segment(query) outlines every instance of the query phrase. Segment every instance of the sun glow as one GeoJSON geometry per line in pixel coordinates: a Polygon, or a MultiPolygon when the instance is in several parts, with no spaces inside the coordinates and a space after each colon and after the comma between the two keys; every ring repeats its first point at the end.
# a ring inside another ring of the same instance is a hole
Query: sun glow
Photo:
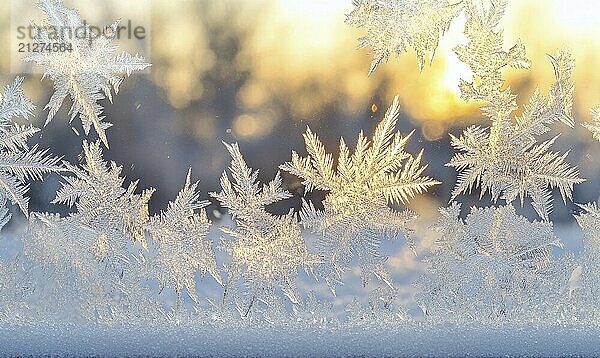
{"type": "MultiPolygon", "coordinates": [[[[248,30],[233,70],[249,71],[250,76],[240,89],[238,99],[245,113],[260,113],[279,97],[294,99],[288,102],[295,118],[311,120],[319,110],[333,103],[341,103],[348,113],[359,112],[371,106],[372,97],[380,87],[385,92],[378,94],[390,98],[399,94],[403,110],[416,122],[422,122],[429,138],[436,138],[457,120],[463,123],[478,120],[476,105],[464,101],[460,98],[458,86],[460,79],[471,80],[469,67],[460,62],[453,51],[455,46],[467,40],[462,32],[465,21],[464,14],[455,20],[440,42],[431,66],[425,66],[421,74],[417,71],[414,51],[410,51],[381,65],[371,77],[366,77],[371,58],[368,49],[356,50],[357,40],[362,34],[361,30],[347,26],[344,21],[351,8],[351,0],[289,0],[271,1],[245,0],[238,2],[224,0],[229,10],[246,9],[250,3],[255,10],[252,17],[242,16],[240,20],[248,30]]],[[[538,84],[543,90],[552,82],[553,74],[546,55],[568,46],[577,61],[575,76],[577,87],[576,109],[581,113],[587,113],[600,99],[600,72],[595,65],[599,61],[600,43],[596,40],[600,35],[600,23],[595,20],[600,11],[600,2],[591,0],[521,0],[509,2],[503,22],[506,50],[521,38],[532,61],[532,70],[507,70],[504,77],[513,89],[521,86],[520,96],[524,101],[538,84]]],[[[168,97],[173,105],[183,106],[204,96],[204,87],[199,74],[210,71],[218,57],[209,49],[206,34],[195,20],[183,13],[176,33],[187,36],[168,36],[168,41],[159,33],[153,37],[161,43],[154,54],[160,64],[161,48],[178,47],[178,51],[170,51],[169,67],[153,66],[153,72],[162,84],[168,86],[168,97]]],[[[156,2],[158,9],[155,14],[169,13],[171,18],[184,11],[169,6],[167,2],[156,2]]],[[[240,119],[239,124],[245,134],[250,121],[240,119]]],[[[167,33],[172,25],[166,24],[162,33],[167,33]]],[[[276,122],[284,119],[269,115],[276,122]]]]}

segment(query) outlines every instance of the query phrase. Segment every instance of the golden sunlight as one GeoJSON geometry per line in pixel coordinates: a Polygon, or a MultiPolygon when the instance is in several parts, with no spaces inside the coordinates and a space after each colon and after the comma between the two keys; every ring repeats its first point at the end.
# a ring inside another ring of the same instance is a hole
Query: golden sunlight
{"type": "MultiPolygon", "coordinates": [[[[153,35],[154,61],[153,72],[156,80],[166,91],[166,97],[172,105],[181,108],[214,93],[205,93],[204,76],[209,71],[227,78],[241,72],[248,72],[237,93],[237,99],[242,113],[254,113],[260,116],[275,103],[288,102],[294,120],[311,121],[325,107],[337,103],[349,114],[370,109],[376,95],[381,102],[388,102],[394,95],[399,94],[403,110],[416,124],[420,123],[426,139],[436,139],[443,135],[449,126],[459,123],[463,125],[479,120],[477,104],[464,102],[459,96],[458,85],[461,78],[469,80],[471,75],[467,66],[459,61],[452,49],[466,40],[462,33],[464,15],[455,21],[440,42],[431,66],[426,66],[420,74],[412,50],[381,65],[369,79],[367,73],[371,59],[368,49],[355,50],[362,30],[351,28],[344,23],[346,15],[351,9],[351,0],[303,0],[269,1],[247,0],[235,2],[226,0],[218,5],[200,9],[208,17],[200,21],[189,16],[194,11],[172,6],[166,1],[155,2],[155,23],[164,30],[153,35]],[[209,43],[207,30],[222,33],[224,39],[239,37],[238,52],[231,59],[223,58],[221,53],[230,49],[214,47],[228,44],[209,43]],[[161,13],[181,19],[177,24],[163,22],[161,13]]],[[[575,106],[577,115],[587,119],[589,109],[600,100],[600,70],[596,64],[600,61],[600,22],[596,22],[596,14],[600,13],[600,2],[589,0],[522,0],[509,3],[504,21],[505,50],[521,38],[532,61],[532,70],[506,70],[507,85],[521,89],[519,101],[525,101],[537,84],[544,91],[551,82],[553,75],[546,54],[555,52],[568,45],[577,61],[575,79],[577,84],[575,106]]],[[[272,118],[268,126],[257,131],[253,117],[236,118],[238,134],[251,137],[266,135],[276,123],[287,118],[272,118]]]]}

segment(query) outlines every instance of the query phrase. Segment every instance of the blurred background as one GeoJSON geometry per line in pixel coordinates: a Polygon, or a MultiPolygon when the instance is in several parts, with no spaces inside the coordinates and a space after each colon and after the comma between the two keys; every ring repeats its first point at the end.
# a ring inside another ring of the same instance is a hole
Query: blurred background
{"type": "MultiPolygon", "coordinates": [[[[439,206],[447,204],[457,173],[443,165],[453,156],[448,133],[458,134],[468,125],[483,122],[476,105],[459,99],[459,78],[470,79],[469,69],[455,58],[451,48],[466,40],[461,32],[465,18],[460,17],[441,41],[432,64],[419,73],[414,52],[409,52],[380,66],[371,77],[366,77],[371,59],[367,49],[356,50],[357,39],[363,33],[344,24],[345,14],[351,11],[351,0],[152,0],[151,4],[150,71],[127,78],[113,104],[104,103],[107,120],[116,125],[107,132],[111,146],[104,157],[123,165],[128,180],[140,179],[140,186],[158,189],[150,204],[153,213],[165,207],[184,183],[187,168],[191,166],[205,198],[208,191],[219,191],[218,178],[228,165],[229,157],[221,142],[238,142],[249,165],[260,170],[260,180],[272,180],[280,163],[289,160],[291,149],[304,153],[302,135],[307,125],[317,132],[329,151],[336,153],[340,135],[353,144],[360,129],[370,134],[396,94],[400,96],[403,111],[398,127],[404,133],[417,129],[408,148],[413,153],[425,148],[424,162],[430,163],[426,173],[444,183],[435,190],[414,200],[410,206],[422,215],[422,223],[431,223],[439,206]]],[[[563,132],[556,149],[572,151],[568,158],[588,181],[575,188],[574,201],[580,203],[596,201],[599,194],[600,146],[580,124],[591,119],[590,108],[600,103],[600,24],[597,20],[600,3],[592,0],[519,0],[510,2],[503,23],[506,50],[519,38],[525,43],[532,65],[531,71],[511,70],[504,72],[508,83],[523,104],[538,85],[544,93],[553,80],[553,71],[546,55],[568,46],[576,59],[574,116],[578,123],[573,130],[556,123],[554,130],[563,132]]],[[[75,163],[83,140],[68,127],[66,103],[62,110],[34,141],[75,163]]],[[[578,210],[573,203],[564,204],[556,195],[553,219],[567,248],[578,249],[582,239],[571,215],[578,210]]],[[[390,265],[397,280],[407,280],[421,269],[412,253],[399,242],[390,246],[390,265]]],[[[38,107],[33,123],[41,128],[47,113],[41,111],[52,92],[51,80],[40,81],[40,75],[30,75],[24,89],[38,107]]],[[[54,176],[31,186],[31,209],[39,211],[66,211],[49,203],[59,185],[59,178],[54,176]]],[[[270,208],[275,213],[285,213],[290,207],[299,208],[302,189],[297,178],[284,174],[285,186],[295,194],[294,198],[270,208]]],[[[7,84],[13,80],[8,56],[0,56],[0,83],[7,84]]],[[[0,6],[0,24],[8,27],[10,14],[5,0],[0,6]]],[[[464,209],[479,202],[477,191],[473,197],[459,197],[464,209]]],[[[430,244],[429,234],[423,228],[417,252],[430,244]]],[[[209,209],[210,218],[219,222],[221,209],[213,203],[209,209]]],[[[0,48],[5,49],[10,45],[9,31],[1,31],[0,48]]],[[[536,215],[527,203],[521,212],[533,219],[536,215]]],[[[312,196],[317,202],[324,194],[316,192],[312,196]]],[[[81,7],[82,15],[92,10],[81,7]]]]}

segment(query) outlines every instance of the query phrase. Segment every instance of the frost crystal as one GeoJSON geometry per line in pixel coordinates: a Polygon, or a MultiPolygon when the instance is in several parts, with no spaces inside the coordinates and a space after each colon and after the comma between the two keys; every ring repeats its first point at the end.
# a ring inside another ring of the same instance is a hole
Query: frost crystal
{"type": "Polygon", "coordinates": [[[386,286],[371,291],[368,296],[368,301],[367,305],[361,304],[356,297],[352,302],[346,306],[346,311],[348,315],[348,320],[351,325],[361,325],[368,323],[378,326],[383,323],[388,324],[396,324],[406,322],[409,318],[407,311],[399,304],[397,289],[386,286]]]}
{"type": "Polygon", "coordinates": [[[347,16],[346,23],[351,26],[365,29],[366,35],[359,39],[359,48],[370,47],[373,58],[369,72],[370,75],[375,71],[379,64],[388,60],[390,56],[394,55],[398,56],[409,47],[415,48],[420,71],[427,62],[431,62],[438,45],[439,39],[449,27],[451,22],[461,11],[464,5],[459,1],[453,4],[446,0],[353,0],[354,10],[347,16]]]}
{"type": "Polygon", "coordinates": [[[592,119],[593,119],[592,123],[586,123],[582,125],[589,130],[593,135],[593,136],[596,140],[600,141],[600,106],[596,107],[591,110],[592,114],[592,119]]]}
{"type": "Polygon", "coordinates": [[[447,165],[456,168],[459,173],[457,183],[452,193],[452,199],[463,193],[471,192],[474,187],[481,186],[481,196],[489,191],[494,202],[501,198],[510,203],[519,198],[522,203],[525,196],[531,197],[536,211],[543,219],[547,219],[552,210],[552,196],[550,188],[558,188],[564,201],[571,198],[574,185],[583,182],[577,169],[569,165],[565,160],[568,153],[561,154],[550,150],[558,135],[539,144],[538,137],[550,131],[548,125],[559,120],[571,126],[574,122],[571,115],[574,87],[571,77],[573,62],[569,53],[561,52],[555,57],[549,56],[555,71],[556,81],[550,88],[548,96],[543,96],[536,90],[522,114],[513,121],[510,115],[516,106],[507,108],[505,104],[492,102],[500,98],[506,98],[498,92],[483,95],[482,99],[491,100],[490,105],[484,108],[486,116],[493,122],[491,128],[472,126],[466,129],[460,137],[451,136],[452,145],[458,152],[447,165]]]}
{"type": "Polygon", "coordinates": [[[501,30],[496,30],[503,15],[506,4],[506,0],[493,0],[489,9],[482,9],[470,2],[466,7],[467,20],[464,32],[468,39],[467,44],[457,46],[454,50],[460,60],[470,67],[474,77],[473,82],[460,81],[460,88],[462,97],[467,100],[472,99],[483,100],[495,104],[499,101],[504,103],[509,111],[513,111],[515,97],[509,90],[501,91],[504,81],[502,77],[501,70],[507,67],[521,69],[530,68],[530,62],[526,57],[524,45],[520,41],[507,51],[503,51],[503,34],[501,30]]]}
{"type": "Polygon", "coordinates": [[[293,212],[280,216],[272,215],[265,210],[266,206],[292,196],[281,188],[281,179],[279,174],[270,182],[261,188],[257,178],[259,173],[248,167],[241,154],[237,144],[226,145],[232,159],[229,169],[233,179],[233,184],[225,171],[221,178],[222,192],[210,194],[219,201],[223,207],[227,208],[235,221],[235,227],[222,227],[221,230],[230,238],[222,243],[221,248],[231,256],[231,262],[226,266],[227,276],[226,291],[233,289],[236,282],[241,281],[246,287],[250,300],[248,307],[242,314],[246,316],[257,299],[264,299],[273,295],[275,288],[280,287],[288,298],[293,302],[299,302],[295,280],[301,268],[310,273],[318,258],[313,254],[309,253],[301,235],[300,227],[293,212]]]}
{"type": "Polygon", "coordinates": [[[595,322],[600,322],[600,316],[597,312],[596,308],[600,302],[600,210],[595,202],[579,206],[585,211],[576,216],[577,221],[583,230],[584,238],[584,249],[582,257],[579,260],[579,265],[574,268],[569,279],[568,285],[569,295],[573,304],[575,304],[586,316],[595,318],[595,322]]]}
{"type": "Polygon", "coordinates": [[[153,190],[147,190],[140,194],[135,194],[137,183],[130,184],[127,189],[123,188],[124,178],[120,177],[121,169],[115,163],[107,164],[102,157],[101,145],[99,141],[89,144],[84,141],[83,146],[84,163],[80,167],[64,162],[65,169],[75,175],[63,177],[64,182],[53,203],[62,203],[75,208],[75,212],[63,218],[55,214],[35,214],[30,220],[27,232],[22,237],[24,254],[22,264],[27,274],[34,282],[34,290],[26,299],[42,316],[73,320],[83,319],[98,321],[106,321],[140,319],[160,313],[156,303],[151,297],[149,288],[140,283],[147,278],[141,246],[146,247],[144,227],[149,221],[148,202],[153,190]]]}
{"type": "Polygon", "coordinates": [[[319,253],[325,262],[326,279],[331,289],[340,281],[345,270],[350,269],[353,256],[359,259],[364,285],[372,273],[391,286],[390,274],[383,268],[386,259],[380,253],[378,248],[382,237],[395,238],[402,234],[411,245],[409,222],[415,219],[415,214],[409,211],[398,212],[389,208],[388,204],[406,204],[413,196],[424,192],[438,182],[422,174],[426,167],[421,165],[422,151],[416,158],[403,150],[410,136],[403,137],[399,132],[393,133],[400,112],[397,96],[381,122],[377,127],[371,143],[361,131],[353,155],[342,138],[340,142],[340,155],[334,172],[332,155],[326,153],[323,145],[309,127],[304,135],[308,156],[303,158],[293,151],[291,161],[279,167],[301,178],[307,190],[317,189],[329,192],[323,203],[324,211],[317,210],[312,203],[305,202],[301,216],[303,225],[313,230],[318,236],[319,253]]]}
{"type": "Polygon", "coordinates": [[[440,209],[441,216],[433,228],[437,232],[438,236],[433,253],[429,260],[428,274],[418,280],[417,285],[421,290],[417,298],[425,313],[443,319],[445,315],[453,319],[490,319],[494,320],[514,317],[518,312],[525,311],[535,298],[541,296],[541,289],[546,278],[543,270],[551,263],[553,247],[561,245],[553,233],[552,223],[546,221],[538,222],[531,222],[515,213],[514,207],[510,205],[498,207],[481,208],[472,208],[465,221],[459,218],[460,204],[453,202],[451,206],[440,209]]]}
{"type": "Polygon", "coordinates": [[[60,171],[59,159],[50,155],[47,150],[39,150],[36,146],[28,147],[27,140],[40,130],[30,125],[20,125],[13,122],[13,118],[18,117],[28,119],[34,107],[30,100],[26,97],[21,88],[23,77],[17,77],[12,85],[4,87],[4,91],[0,96],[0,195],[1,204],[0,209],[1,213],[0,228],[10,219],[10,215],[4,210],[7,199],[18,206],[24,214],[28,215],[28,204],[29,200],[26,196],[29,187],[27,182],[31,180],[41,180],[45,173],[60,171]]]}
{"type": "Polygon", "coordinates": [[[0,230],[9,222],[12,216],[9,210],[6,206],[7,202],[7,198],[3,198],[1,199],[0,200],[0,230]]]}
{"type": "Polygon", "coordinates": [[[452,193],[452,201],[460,194],[471,192],[474,187],[481,186],[481,198],[488,190],[494,202],[501,198],[510,203],[519,198],[522,204],[526,195],[533,200],[533,207],[542,218],[547,220],[552,210],[552,195],[549,188],[558,188],[564,200],[571,198],[574,185],[582,182],[577,169],[570,166],[565,160],[567,154],[549,151],[558,136],[540,143],[538,137],[550,131],[548,126],[558,120],[573,128],[574,122],[572,115],[574,84],[571,78],[574,64],[569,52],[560,52],[556,57],[548,56],[554,68],[556,82],[550,87],[548,96],[541,95],[537,89],[525,107],[522,115],[513,120],[511,115],[517,109],[516,96],[508,88],[504,90],[501,70],[506,67],[529,68],[530,62],[525,56],[525,47],[519,42],[508,51],[503,50],[502,31],[496,29],[503,14],[506,1],[492,0],[490,8],[481,10],[471,3],[467,8],[467,21],[465,31],[469,43],[455,47],[458,57],[470,67],[475,78],[472,83],[461,80],[460,90],[463,98],[479,100],[485,103],[483,110],[492,123],[490,128],[472,126],[466,129],[460,137],[451,136],[453,147],[459,151],[447,165],[456,168],[459,174],[457,183],[452,193]]]}
{"type": "Polygon", "coordinates": [[[314,292],[310,291],[307,295],[305,302],[301,304],[294,305],[293,310],[293,315],[296,321],[300,324],[304,324],[310,326],[325,327],[339,324],[339,321],[334,312],[333,307],[333,303],[329,301],[321,301],[316,297],[314,292]]]}
{"type": "Polygon", "coordinates": [[[161,212],[158,216],[152,217],[146,228],[152,237],[158,253],[155,259],[153,269],[159,280],[162,289],[166,286],[173,287],[178,294],[184,287],[193,299],[197,302],[194,270],[198,269],[203,275],[207,272],[216,279],[220,280],[216,265],[216,261],[213,249],[213,241],[205,239],[210,227],[210,222],[203,208],[209,204],[207,201],[200,201],[197,190],[198,182],[191,184],[191,168],[184,186],[174,201],[170,202],[166,211],[161,212]]]}
{"type": "Polygon", "coordinates": [[[144,226],[149,221],[148,202],[155,189],[148,189],[139,194],[135,194],[138,182],[133,182],[125,189],[123,185],[125,178],[120,176],[122,169],[113,162],[109,165],[104,161],[99,140],[89,144],[84,140],[83,145],[84,164],[80,167],[75,166],[67,162],[64,163],[65,168],[75,176],[65,176],[62,188],[58,191],[53,203],[65,204],[76,209],[75,213],[71,214],[72,218],[95,233],[96,241],[93,248],[100,260],[120,258],[121,253],[127,252],[129,245],[137,243],[143,247],[147,247],[144,226]]]}
{"type": "MultiPolygon", "coordinates": [[[[113,55],[117,47],[110,44],[111,39],[106,35],[96,35],[81,19],[77,11],[65,7],[60,0],[39,0],[38,7],[47,15],[47,20],[40,26],[36,28],[36,41],[43,43],[59,43],[65,51],[42,51],[33,53],[25,59],[35,62],[45,70],[44,77],[49,76],[54,81],[54,92],[45,108],[49,110],[46,125],[55,116],[67,96],[70,96],[73,103],[69,111],[71,122],[78,114],[87,136],[92,125],[102,141],[108,148],[108,142],[105,131],[111,124],[103,121],[102,108],[98,101],[108,98],[112,102],[112,89],[117,93],[124,78],[133,72],[142,70],[150,66],[141,56],[124,53],[113,55]]],[[[113,33],[117,33],[118,21],[106,28],[113,33]]]]}
{"type": "MultiPolygon", "coordinates": [[[[21,237],[24,255],[17,258],[17,262],[22,270],[29,289],[20,298],[30,307],[25,311],[28,316],[40,321],[55,320],[71,322],[84,321],[96,322],[122,320],[127,323],[134,319],[147,319],[158,314],[158,307],[152,299],[150,289],[140,284],[143,276],[139,259],[132,255],[126,250],[117,253],[120,259],[117,265],[106,257],[100,256],[95,246],[103,239],[107,239],[107,235],[96,231],[78,221],[75,215],[63,218],[55,214],[33,213],[26,232],[21,237]]],[[[114,253],[113,247],[107,247],[114,253]]]]}
{"type": "MultiPolygon", "coordinates": [[[[8,341],[18,356],[20,347],[11,341],[14,334],[29,338],[38,326],[70,334],[84,325],[92,327],[81,336],[96,344],[98,335],[167,329],[162,335],[180,336],[181,328],[191,332],[234,331],[234,346],[201,344],[181,350],[231,348],[239,354],[265,351],[285,354],[287,347],[237,347],[267,333],[278,339],[300,332],[300,340],[312,339],[315,333],[338,334],[349,352],[368,340],[349,341],[370,330],[388,342],[417,332],[426,338],[449,327],[441,322],[459,323],[461,335],[484,337],[482,346],[489,351],[486,327],[472,327],[478,322],[528,342],[545,338],[557,328],[576,340],[569,350],[594,335],[600,319],[600,209],[596,203],[582,205],[576,219],[584,234],[584,254],[567,253],[555,261],[554,250],[561,246],[549,217],[552,207],[552,190],[557,188],[564,200],[571,199],[574,185],[583,181],[563,154],[550,151],[557,137],[547,136],[552,125],[559,121],[573,128],[573,60],[567,51],[550,57],[556,80],[544,96],[537,89],[518,116],[517,96],[505,84],[502,73],[507,68],[530,68],[521,42],[505,51],[500,23],[507,1],[439,0],[356,0],[346,23],[367,30],[360,46],[372,46],[372,73],[381,62],[412,47],[416,50],[420,69],[432,58],[440,37],[460,11],[465,8],[467,42],[455,48],[456,55],[472,69],[473,80],[460,82],[462,98],[480,102],[491,127],[471,126],[451,141],[457,152],[448,164],[460,173],[448,207],[439,209],[441,215],[432,228],[437,235],[424,274],[416,281],[416,300],[428,320],[414,322],[400,300],[403,287],[395,287],[380,244],[403,235],[411,249],[414,213],[397,209],[439,182],[423,174],[422,152],[414,156],[405,151],[409,139],[395,130],[400,111],[397,97],[369,139],[361,132],[352,151],[341,138],[337,161],[309,127],[304,135],[307,157],[295,153],[279,168],[300,178],[306,189],[326,192],[322,205],[304,200],[299,222],[293,210],[281,216],[270,213],[267,206],[291,197],[283,188],[280,174],[263,186],[258,179],[258,173],[247,166],[237,144],[225,145],[233,160],[221,178],[221,192],[209,194],[231,213],[231,225],[222,227],[219,248],[228,255],[222,268],[218,267],[213,241],[207,238],[211,224],[190,170],[182,189],[164,211],[150,216],[148,205],[154,189],[137,192],[138,181],[126,184],[120,166],[103,158],[102,147],[107,144],[100,100],[114,96],[125,77],[148,66],[140,56],[116,55],[107,38],[93,36],[76,11],[65,8],[59,0],[39,0],[39,6],[47,16],[38,40],[63,45],[65,52],[36,52],[28,58],[44,67],[56,88],[47,106],[49,122],[67,97],[72,97],[71,120],[79,116],[87,135],[93,125],[100,139],[91,143],[84,141],[81,165],[70,164],[26,144],[38,128],[13,122],[17,116],[27,120],[34,108],[21,89],[22,77],[3,90],[0,103],[0,228],[10,220],[9,200],[28,215],[27,182],[49,172],[62,172],[62,185],[52,203],[65,204],[71,212],[67,215],[32,212],[22,230],[14,228],[0,250],[0,332],[10,332],[8,341]],[[361,301],[320,301],[312,291],[305,296],[297,286],[302,271],[325,280],[332,292],[350,270],[359,274],[365,287],[373,276],[382,281],[361,301]],[[477,187],[506,205],[474,208],[463,218],[456,197],[477,187]],[[209,307],[200,306],[196,290],[196,272],[213,276],[223,287],[223,298],[208,297],[209,307]],[[541,221],[532,221],[516,214],[516,202],[531,198],[541,221]],[[152,288],[156,280],[160,289],[174,289],[178,303],[171,308],[152,288]],[[76,28],[88,38],[68,37],[76,28]],[[307,241],[302,238],[301,224],[310,230],[307,241]],[[184,305],[183,290],[196,302],[184,305]],[[347,321],[338,319],[344,304],[347,321]],[[316,254],[309,250],[313,238],[316,254]],[[221,268],[227,279],[221,282],[221,268]]],[[[600,141],[600,108],[595,108],[593,122],[584,125],[600,141]]],[[[409,352],[424,348],[413,344],[409,352]]]]}

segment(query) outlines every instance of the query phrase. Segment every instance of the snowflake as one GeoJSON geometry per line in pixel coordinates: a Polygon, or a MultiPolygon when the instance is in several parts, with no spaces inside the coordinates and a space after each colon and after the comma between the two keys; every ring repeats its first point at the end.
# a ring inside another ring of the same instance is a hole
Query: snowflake
{"type": "Polygon", "coordinates": [[[501,197],[509,203],[519,198],[522,203],[526,195],[533,199],[532,205],[540,217],[547,220],[552,210],[552,196],[549,188],[558,188],[564,201],[571,198],[574,185],[583,182],[577,169],[569,165],[565,160],[568,153],[561,154],[550,150],[558,136],[538,144],[538,137],[550,131],[548,125],[558,120],[570,125],[574,124],[571,113],[574,86],[571,76],[573,68],[573,62],[568,52],[560,52],[557,57],[550,56],[555,71],[556,81],[550,88],[548,96],[542,96],[537,89],[524,109],[523,114],[513,121],[505,107],[492,106],[487,107],[486,114],[492,121],[491,129],[473,125],[466,129],[460,137],[451,136],[452,146],[458,151],[447,165],[456,168],[459,173],[457,183],[452,193],[452,201],[460,194],[470,192],[477,186],[481,187],[481,197],[489,190],[494,203],[501,197]]]}
{"type": "Polygon", "coordinates": [[[245,284],[251,299],[250,304],[242,316],[247,316],[250,309],[257,299],[265,299],[273,294],[275,288],[279,286],[292,302],[298,302],[295,280],[300,268],[310,273],[317,260],[314,254],[309,253],[302,237],[299,225],[293,211],[283,216],[272,215],[265,210],[266,206],[292,196],[281,188],[281,180],[279,172],[271,182],[261,188],[257,178],[259,173],[249,168],[244,160],[237,144],[225,145],[233,158],[229,169],[233,179],[233,185],[225,171],[221,178],[222,192],[210,194],[219,201],[223,207],[227,208],[235,221],[235,227],[222,227],[221,229],[230,239],[222,242],[221,248],[231,256],[231,263],[226,267],[227,277],[226,292],[239,279],[245,284]]]}
{"type": "Polygon", "coordinates": [[[592,123],[586,123],[582,125],[589,130],[593,135],[593,136],[596,140],[600,141],[600,106],[596,107],[591,110],[592,114],[592,119],[593,119],[592,123]]]}
{"type": "Polygon", "coordinates": [[[197,268],[203,275],[207,272],[216,279],[220,280],[216,265],[216,261],[213,249],[213,241],[205,239],[211,226],[204,209],[210,202],[200,200],[197,190],[198,182],[191,184],[191,168],[184,186],[174,201],[170,202],[167,210],[162,212],[157,216],[152,217],[146,228],[156,245],[158,254],[154,260],[154,270],[159,279],[161,287],[172,286],[179,296],[181,290],[185,287],[192,300],[197,301],[194,272],[197,268]]]}
{"type": "MultiPolygon", "coordinates": [[[[54,83],[54,92],[45,108],[49,110],[46,123],[50,122],[62,105],[67,96],[70,96],[73,103],[69,112],[71,122],[78,114],[87,136],[92,125],[102,141],[108,148],[108,141],[104,131],[112,125],[103,121],[102,108],[98,101],[108,98],[112,102],[111,88],[117,93],[124,78],[133,72],[142,70],[150,66],[141,56],[124,53],[113,55],[117,47],[110,44],[111,38],[105,34],[98,36],[81,19],[77,11],[65,7],[60,0],[40,0],[38,5],[48,18],[41,26],[36,27],[36,41],[43,43],[57,43],[64,47],[65,51],[42,51],[33,53],[27,57],[25,61],[34,61],[45,70],[44,77],[50,77],[54,83]]],[[[114,22],[107,30],[117,33],[118,22],[114,22]]]]}
{"type": "Polygon", "coordinates": [[[562,246],[553,232],[552,223],[545,221],[530,222],[526,218],[517,215],[512,205],[483,208],[472,208],[470,213],[464,221],[460,218],[460,204],[453,202],[451,206],[440,209],[441,216],[432,228],[438,235],[426,275],[420,278],[415,284],[421,289],[417,299],[426,314],[442,319],[446,316],[452,319],[501,319],[513,317],[537,297],[541,297],[544,281],[549,279],[544,270],[551,264],[553,247],[562,246]]]}
{"type": "Polygon", "coordinates": [[[302,158],[293,150],[291,162],[281,165],[281,169],[302,178],[307,190],[317,189],[329,192],[323,203],[325,210],[319,211],[310,203],[304,202],[301,218],[304,226],[312,229],[318,236],[319,251],[326,264],[326,279],[333,291],[336,282],[341,280],[343,272],[349,269],[353,255],[358,257],[365,286],[371,273],[391,285],[390,277],[383,266],[386,260],[379,252],[378,247],[382,237],[395,238],[401,234],[411,243],[409,223],[415,219],[415,214],[409,211],[398,212],[389,208],[388,204],[406,204],[412,197],[425,191],[438,182],[422,174],[426,167],[421,165],[422,151],[416,158],[403,150],[411,135],[404,137],[398,132],[393,133],[400,112],[397,96],[392,105],[375,131],[372,143],[360,132],[356,147],[352,155],[342,138],[340,142],[340,153],[336,172],[334,172],[332,154],[326,154],[323,145],[315,134],[308,127],[304,137],[309,157],[302,158]]]}
{"type": "Polygon", "coordinates": [[[112,259],[122,257],[123,253],[128,252],[128,248],[131,244],[138,243],[146,249],[147,245],[144,230],[144,225],[149,222],[148,203],[155,189],[148,189],[139,194],[135,194],[137,187],[137,181],[132,183],[125,189],[123,185],[125,179],[121,175],[122,169],[113,162],[109,165],[104,161],[100,141],[89,143],[84,140],[83,145],[83,154],[84,162],[81,167],[75,166],[67,162],[64,163],[65,169],[75,175],[63,177],[64,182],[53,202],[76,208],[76,212],[70,215],[77,222],[95,233],[96,241],[93,246],[99,259],[112,259]]]}
{"type": "Polygon", "coordinates": [[[370,75],[375,71],[379,64],[388,60],[390,56],[394,55],[398,56],[410,46],[415,49],[420,71],[427,61],[431,62],[438,45],[439,39],[448,29],[452,20],[462,11],[463,5],[459,0],[455,5],[445,0],[353,0],[354,10],[347,16],[346,23],[351,26],[365,29],[366,35],[359,39],[359,48],[371,46],[373,58],[369,72],[370,75]]]}
{"type": "MultiPolygon", "coordinates": [[[[25,215],[28,215],[28,204],[29,200],[26,196],[29,187],[27,182],[31,180],[41,180],[45,173],[60,171],[59,159],[50,155],[47,150],[39,150],[36,146],[28,147],[27,140],[40,130],[30,125],[20,125],[13,122],[13,117],[20,117],[28,119],[34,108],[33,104],[25,95],[21,88],[23,77],[17,77],[12,85],[4,87],[4,90],[0,97],[0,199],[2,204],[0,208],[5,208],[6,199],[17,205],[25,215]]],[[[4,225],[11,216],[2,209],[2,213],[0,223],[0,227],[4,225]]]]}

